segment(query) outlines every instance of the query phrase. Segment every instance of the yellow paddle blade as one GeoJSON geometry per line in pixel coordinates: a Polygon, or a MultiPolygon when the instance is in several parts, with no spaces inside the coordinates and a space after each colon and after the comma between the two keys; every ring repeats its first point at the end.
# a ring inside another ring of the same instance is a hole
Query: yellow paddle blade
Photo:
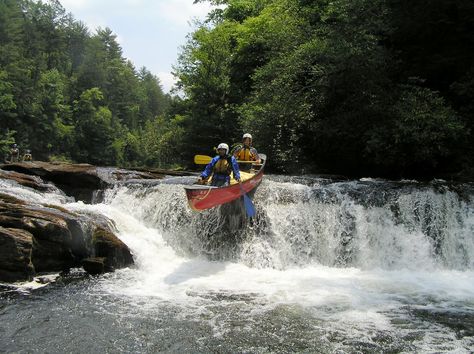
{"type": "Polygon", "coordinates": [[[194,163],[197,164],[206,164],[206,165],[213,159],[210,156],[202,155],[195,155],[194,159],[194,163]]]}

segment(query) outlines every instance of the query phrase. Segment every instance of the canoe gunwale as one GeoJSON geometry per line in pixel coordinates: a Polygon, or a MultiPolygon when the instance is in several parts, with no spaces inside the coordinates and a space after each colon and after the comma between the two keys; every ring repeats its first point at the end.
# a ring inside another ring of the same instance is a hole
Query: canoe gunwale
{"type": "Polygon", "coordinates": [[[243,195],[242,191],[247,193],[255,189],[260,183],[263,177],[265,164],[266,164],[266,155],[262,154],[263,163],[259,170],[250,178],[240,184],[235,184],[227,186],[221,187],[202,185],[185,186],[189,206],[194,210],[200,211],[212,208],[219,205],[225,204],[237,199],[243,195]]]}

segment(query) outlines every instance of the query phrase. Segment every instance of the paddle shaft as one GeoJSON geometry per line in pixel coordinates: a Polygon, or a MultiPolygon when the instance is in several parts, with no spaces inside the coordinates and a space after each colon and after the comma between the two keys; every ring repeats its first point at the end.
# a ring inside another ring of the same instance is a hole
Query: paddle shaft
{"type": "MultiPolygon", "coordinates": [[[[213,159],[209,156],[203,155],[195,155],[194,160],[195,163],[198,164],[207,164],[213,159]]],[[[236,162],[241,163],[253,164],[256,166],[262,166],[262,164],[261,163],[257,163],[254,161],[245,161],[239,160],[236,162]]]]}

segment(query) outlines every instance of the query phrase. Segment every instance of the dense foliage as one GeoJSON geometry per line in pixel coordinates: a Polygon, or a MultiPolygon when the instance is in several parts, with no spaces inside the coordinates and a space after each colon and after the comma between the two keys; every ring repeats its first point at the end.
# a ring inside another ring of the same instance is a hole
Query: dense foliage
{"type": "Polygon", "coordinates": [[[255,145],[269,154],[273,166],[282,170],[300,169],[357,175],[369,174],[391,176],[429,176],[471,168],[474,156],[472,144],[474,103],[474,2],[464,0],[213,0],[213,4],[226,5],[212,12],[206,22],[192,34],[180,57],[176,71],[186,98],[183,123],[185,150],[191,152],[222,140],[235,141],[244,130],[255,136],[255,145]]]}
{"type": "Polygon", "coordinates": [[[277,170],[388,176],[425,177],[463,171],[473,173],[474,83],[474,2],[466,0],[212,0],[218,6],[192,34],[182,50],[175,68],[180,96],[163,95],[158,79],[145,69],[137,70],[123,57],[115,36],[110,29],[99,29],[93,34],[82,24],[66,13],[58,1],[0,0],[0,150],[4,153],[13,141],[33,150],[34,157],[63,159],[100,164],[166,166],[191,163],[194,153],[210,153],[219,142],[236,143],[244,132],[253,133],[255,146],[269,155],[271,167],[277,170]]]}
{"type": "Polygon", "coordinates": [[[170,103],[170,98],[162,92],[159,80],[145,68],[138,70],[122,56],[122,52],[115,35],[107,28],[98,30],[92,35],[83,23],[77,21],[67,13],[58,1],[0,0],[0,153],[5,154],[13,142],[18,143],[22,151],[31,149],[35,159],[56,159],[110,165],[161,165],[168,161],[176,145],[161,135],[161,131],[175,123],[164,118],[164,113],[170,103]]]}

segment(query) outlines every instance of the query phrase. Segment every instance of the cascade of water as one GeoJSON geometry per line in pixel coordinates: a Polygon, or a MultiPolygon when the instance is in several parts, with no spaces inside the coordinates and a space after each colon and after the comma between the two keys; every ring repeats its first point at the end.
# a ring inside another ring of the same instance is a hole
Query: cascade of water
{"type": "Polygon", "coordinates": [[[11,180],[0,179],[0,193],[10,195],[19,199],[27,201],[33,203],[44,203],[61,204],[70,202],[74,201],[74,198],[68,197],[60,190],[52,184],[47,185],[49,190],[46,192],[40,192],[35,190],[31,188],[24,187],[20,185],[16,182],[11,180]]]}
{"type": "MultiPolygon", "coordinates": [[[[160,342],[168,338],[178,343],[188,336],[193,344],[197,336],[212,346],[201,348],[205,353],[223,340],[245,344],[230,351],[258,351],[247,339],[266,344],[260,352],[269,351],[268,338],[278,338],[277,348],[289,343],[282,351],[298,351],[293,343],[303,343],[301,351],[332,351],[351,352],[357,350],[375,351],[466,352],[472,352],[472,327],[474,256],[474,192],[470,186],[450,186],[444,183],[395,183],[373,180],[338,182],[317,178],[267,176],[253,198],[258,214],[252,222],[247,219],[241,205],[237,204],[197,213],[188,208],[182,184],[186,180],[131,182],[104,191],[103,203],[91,205],[72,201],[58,192],[41,193],[0,180],[0,191],[37,204],[58,204],[80,215],[114,221],[118,236],[132,249],[136,265],[83,283],[69,290],[52,299],[44,311],[37,311],[37,304],[2,312],[2,318],[19,343],[29,338],[22,332],[39,313],[49,317],[39,320],[38,328],[57,327],[59,346],[48,337],[42,348],[74,350],[74,343],[69,343],[71,328],[78,334],[92,323],[99,323],[107,338],[127,342],[122,346],[130,351],[130,344],[140,332],[139,343],[155,339],[160,342]],[[333,349],[321,350],[320,343],[333,349]],[[19,317],[14,311],[26,311],[19,317]],[[58,320],[49,320],[52,313],[58,320]],[[148,320],[150,328],[142,327],[148,320]]],[[[91,337],[80,337],[81,342],[91,337]]]]}
{"type": "Polygon", "coordinates": [[[342,182],[332,183],[326,180],[314,179],[300,179],[300,183],[276,177],[266,179],[259,188],[254,198],[258,213],[256,218],[249,223],[240,204],[218,208],[200,213],[195,213],[188,208],[181,185],[164,184],[145,187],[136,185],[123,186],[107,191],[104,202],[132,214],[148,226],[158,229],[166,242],[182,256],[203,255],[211,259],[228,260],[237,260],[253,267],[270,267],[279,269],[314,264],[342,267],[356,267],[364,269],[420,269],[429,270],[435,268],[458,269],[474,269],[474,203],[471,196],[462,196],[445,186],[421,185],[410,183],[393,183],[377,181],[342,182]]]}

